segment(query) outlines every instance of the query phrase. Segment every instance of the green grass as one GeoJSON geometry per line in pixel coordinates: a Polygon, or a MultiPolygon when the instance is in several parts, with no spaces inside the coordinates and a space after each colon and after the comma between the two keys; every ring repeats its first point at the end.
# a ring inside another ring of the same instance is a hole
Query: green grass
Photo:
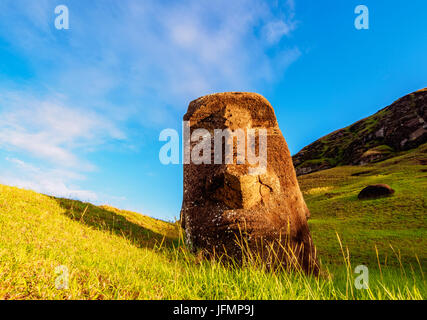
{"type": "Polygon", "coordinates": [[[418,265],[417,257],[424,266],[427,261],[427,228],[427,177],[426,166],[422,164],[427,157],[425,144],[416,150],[373,165],[360,167],[350,166],[339,167],[300,177],[300,185],[310,209],[312,218],[309,222],[313,237],[320,254],[327,263],[336,263],[340,258],[330,253],[339,249],[339,245],[331,240],[336,237],[335,232],[339,233],[350,250],[355,261],[362,263],[366,261],[373,261],[375,257],[375,246],[379,249],[381,261],[387,261],[391,265],[400,264],[396,259],[392,260],[388,258],[396,256],[395,251],[400,255],[402,262],[406,265],[418,265]],[[368,184],[385,183],[389,185],[396,191],[393,197],[361,201],[357,199],[358,192],[368,184]],[[321,192],[309,192],[317,187],[321,192]]]}
{"type": "Polygon", "coordinates": [[[99,207],[77,201],[53,198],[30,191],[0,185],[0,298],[5,299],[426,299],[426,286],[423,271],[427,261],[426,225],[427,175],[427,144],[417,149],[386,161],[363,167],[339,167],[299,177],[300,185],[311,212],[310,229],[322,263],[322,274],[319,278],[309,277],[298,272],[268,271],[258,264],[248,264],[242,267],[228,266],[214,260],[205,260],[189,253],[179,240],[179,230],[177,225],[134,213],[104,206],[99,207]],[[372,183],[387,183],[397,191],[393,197],[364,201],[357,200],[357,194],[365,186],[372,183]],[[361,263],[369,268],[369,290],[354,288],[354,268],[361,263]],[[55,287],[56,271],[57,266],[66,266],[69,271],[69,288],[61,291],[55,287]]]}

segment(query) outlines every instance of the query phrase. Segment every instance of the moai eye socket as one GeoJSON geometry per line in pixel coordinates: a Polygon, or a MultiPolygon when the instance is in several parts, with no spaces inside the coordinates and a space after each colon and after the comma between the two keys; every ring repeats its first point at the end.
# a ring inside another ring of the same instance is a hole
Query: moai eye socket
{"type": "Polygon", "coordinates": [[[205,188],[206,192],[211,195],[215,193],[218,190],[222,188],[224,188],[224,174],[222,173],[218,174],[217,174],[212,177],[206,179],[205,188]]]}

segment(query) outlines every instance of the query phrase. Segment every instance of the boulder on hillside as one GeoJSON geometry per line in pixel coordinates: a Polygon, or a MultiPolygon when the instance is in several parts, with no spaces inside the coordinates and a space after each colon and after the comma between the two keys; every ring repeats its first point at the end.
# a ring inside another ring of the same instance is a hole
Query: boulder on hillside
{"type": "Polygon", "coordinates": [[[375,199],[383,197],[387,197],[393,195],[395,191],[389,186],[386,184],[378,184],[374,185],[370,185],[366,187],[359,193],[358,198],[360,200],[371,199],[375,199]]]}
{"type": "Polygon", "coordinates": [[[208,95],[191,102],[183,119],[188,124],[191,137],[186,154],[199,157],[201,152],[208,152],[204,163],[197,164],[193,159],[184,163],[184,193],[181,214],[181,222],[184,229],[187,243],[194,251],[201,250],[209,255],[214,254],[225,254],[239,262],[244,259],[242,251],[249,249],[269,265],[279,262],[291,267],[297,265],[309,273],[318,274],[319,269],[315,250],[307,223],[308,210],[299,187],[288,146],[279,128],[273,108],[265,98],[255,93],[228,92],[208,95]],[[251,148],[261,158],[261,152],[265,147],[265,168],[255,169],[260,164],[255,164],[247,158],[242,161],[237,161],[239,152],[238,138],[232,136],[219,140],[222,150],[232,145],[232,162],[226,162],[222,154],[218,161],[215,139],[217,132],[229,129],[233,133],[244,132],[243,141],[247,141],[243,146],[243,154],[248,154],[251,148]],[[249,140],[249,132],[256,129],[255,139],[249,140]],[[206,148],[200,145],[200,138],[206,139],[206,148]],[[264,131],[265,140],[261,139],[260,131],[264,131]],[[199,132],[198,139],[193,137],[194,132],[199,132]],[[276,258],[269,248],[274,248],[276,258]]]}

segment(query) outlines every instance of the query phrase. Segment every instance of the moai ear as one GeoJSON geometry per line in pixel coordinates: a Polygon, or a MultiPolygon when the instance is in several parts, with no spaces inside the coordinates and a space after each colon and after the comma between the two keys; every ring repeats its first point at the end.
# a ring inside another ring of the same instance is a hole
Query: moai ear
{"type": "Polygon", "coordinates": [[[276,174],[272,172],[267,172],[259,176],[260,183],[263,185],[267,186],[272,192],[276,194],[280,194],[281,193],[281,189],[280,182],[276,174]]]}
{"type": "Polygon", "coordinates": [[[274,197],[278,197],[281,193],[281,191],[280,182],[278,178],[274,173],[270,172],[267,172],[257,177],[259,178],[261,199],[264,204],[266,204],[274,197]]]}

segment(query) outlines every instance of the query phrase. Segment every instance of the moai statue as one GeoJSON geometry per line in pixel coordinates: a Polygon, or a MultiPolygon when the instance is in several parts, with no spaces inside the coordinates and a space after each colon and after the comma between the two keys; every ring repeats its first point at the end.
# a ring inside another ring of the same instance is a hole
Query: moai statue
{"type": "Polygon", "coordinates": [[[184,117],[184,122],[187,127],[184,136],[184,194],[181,215],[181,221],[187,242],[194,251],[201,250],[207,253],[224,254],[239,261],[243,260],[242,245],[269,264],[279,262],[287,266],[298,266],[308,273],[318,274],[319,270],[315,248],[312,242],[307,222],[309,212],[299,187],[288,146],[279,128],[273,108],[267,100],[259,94],[251,93],[230,92],[207,95],[191,102],[184,117]]]}

